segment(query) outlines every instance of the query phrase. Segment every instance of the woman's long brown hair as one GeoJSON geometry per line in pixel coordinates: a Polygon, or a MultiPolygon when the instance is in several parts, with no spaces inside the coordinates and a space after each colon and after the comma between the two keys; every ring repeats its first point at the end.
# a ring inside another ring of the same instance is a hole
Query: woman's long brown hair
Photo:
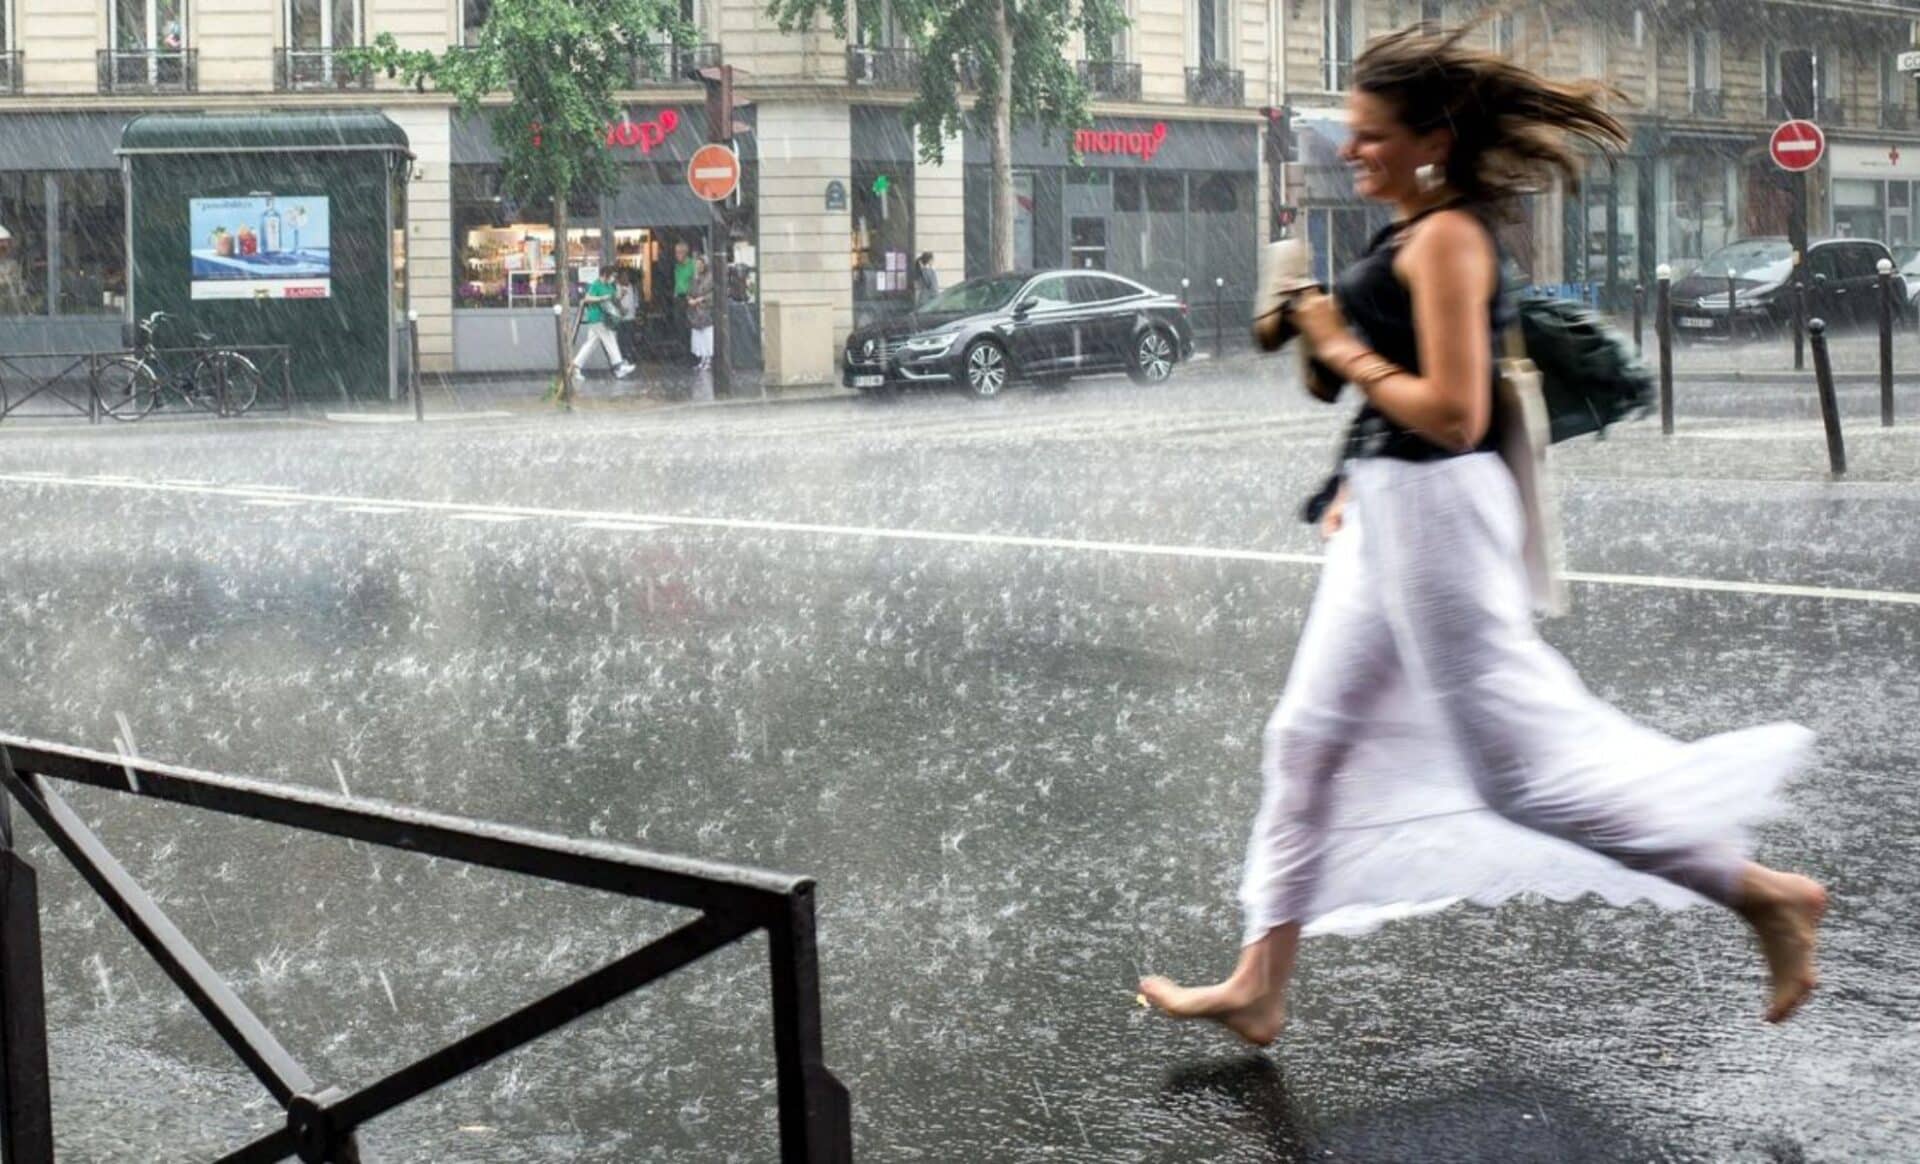
{"type": "Polygon", "coordinates": [[[1543,77],[1494,52],[1467,47],[1461,41],[1476,25],[1443,32],[1415,26],[1377,39],[1356,59],[1354,87],[1392,103],[1401,122],[1418,135],[1446,127],[1455,140],[1447,165],[1448,185],[1469,201],[1487,205],[1546,188],[1556,172],[1577,189],[1583,159],[1575,143],[1582,140],[1604,152],[1621,148],[1629,142],[1626,128],[1602,103],[1617,91],[1596,80],[1557,82],[1543,77]]]}

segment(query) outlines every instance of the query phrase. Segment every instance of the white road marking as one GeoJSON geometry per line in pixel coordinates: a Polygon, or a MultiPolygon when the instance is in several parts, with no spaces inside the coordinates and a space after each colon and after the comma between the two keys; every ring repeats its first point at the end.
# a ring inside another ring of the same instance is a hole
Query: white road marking
{"type": "Polygon", "coordinates": [[[391,505],[353,505],[341,507],[341,512],[377,515],[408,512],[407,507],[391,505]]]}
{"type": "MultiPolygon", "coordinates": [[[[288,485],[268,485],[243,484],[231,486],[190,486],[196,489],[206,488],[239,490],[248,492],[271,493],[295,493],[299,492],[299,487],[288,485]]],[[[113,480],[131,482],[138,480],[134,478],[113,478],[113,480]]]]}
{"type": "Polygon", "coordinates": [[[281,508],[296,507],[305,503],[301,500],[289,499],[259,498],[242,501],[242,504],[250,506],[268,508],[281,508]]]}
{"type": "MultiPolygon", "coordinates": [[[[508,522],[536,518],[679,527],[1058,550],[1318,567],[1325,557],[1316,554],[1186,545],[1060,538],[975,532],[923,530],[750,519],[430,501],[296,493],[278,495],[280,499],[340,506],[367,505],[442,514],[457,520],[508,522]]],[[[1699,578],[1577,572],[1566,573],[1569,583],[1920,606],[1920,591],[1857,589],[1699,578]]],[[[0,473],[0,482],[182,493],[249,499],[263,487],[247,486],[185,487],[161,483],[74,479],[53,481],[18,473],[0,473]]]]}
{"type": "Polygon", "coordinates": [[[650,532],[657,531],[665,527],[658,524],[604,519],[595,519],[576,523],[575,528],[607,531],[650,532]]]}

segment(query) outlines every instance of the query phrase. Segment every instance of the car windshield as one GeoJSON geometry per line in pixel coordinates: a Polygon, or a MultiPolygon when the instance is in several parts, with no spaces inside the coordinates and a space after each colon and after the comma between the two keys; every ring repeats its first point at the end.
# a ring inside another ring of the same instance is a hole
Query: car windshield
{"type": "Polygon", "coordinates": [[[1788,242],[1777,240],[1750,240],[1727,245],[1703,261],[1695,270],[1699,273],[1711,277],[1721,277],[1731,270],[1737,279],[1763,283],[1784,281],[1790,273],[1792,264],[1792,248],[1788,242]]]}
{"type": "Polygon", "coordinates": [[[919,307],[918,312],[925,314],[959,314],[994,310],[1005,306],[1026,282],[1023,277],[995,276],[961,282],[934,296],[919,307]]]}
{"type": "Polygon", "coordinates": [[[1904,244],[1893,248],[1893,259],[1897,266],[1903,270],[1912,268],[1918,259],[1920,261],[1920,245],[1912,244],[1904,244]]]}

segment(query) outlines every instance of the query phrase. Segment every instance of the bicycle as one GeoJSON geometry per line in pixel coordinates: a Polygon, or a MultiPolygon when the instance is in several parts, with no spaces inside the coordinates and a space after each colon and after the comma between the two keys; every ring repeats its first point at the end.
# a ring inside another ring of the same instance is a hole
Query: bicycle
{"type": "Polygon", "coordinates": [[[137,421],[162,406],[169,395],[190,408],[223,416],[237,416],[251,409],[264,385],[264,377],[254,362],[241,352],[208,346],[214,337],[205,332],[195,332],[196,348],[164,349],[154,346],[153,338],[158,322],[173,318],[165,311],[156,311],[138,323],[142,341],[133,354],[117,357],[100,367],[98,378],[101,406],[114,420],[137,421]],[[185,355],[184,364],[175,362],[185,355]]]}

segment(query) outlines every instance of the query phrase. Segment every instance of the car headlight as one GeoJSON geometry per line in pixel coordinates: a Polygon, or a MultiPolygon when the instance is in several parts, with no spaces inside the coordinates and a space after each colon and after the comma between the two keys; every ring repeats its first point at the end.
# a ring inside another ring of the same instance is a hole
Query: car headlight
{"type": "Polygon", "coordinates": [[[955,334],[949,334],[914,337],[901,346],[904,351],[917,355],[927,355],[943,353],[951,347],[955,338],[955,334]]]}
{"type": "Polygon", "coordinates": [[[1740,290],[1735,293],[1735,304],[1740,305],[1752,305],[1763,301],[1777,294],[1781,288],[1781,284],[1772,284],[1753,288],[1740,290]]]}

